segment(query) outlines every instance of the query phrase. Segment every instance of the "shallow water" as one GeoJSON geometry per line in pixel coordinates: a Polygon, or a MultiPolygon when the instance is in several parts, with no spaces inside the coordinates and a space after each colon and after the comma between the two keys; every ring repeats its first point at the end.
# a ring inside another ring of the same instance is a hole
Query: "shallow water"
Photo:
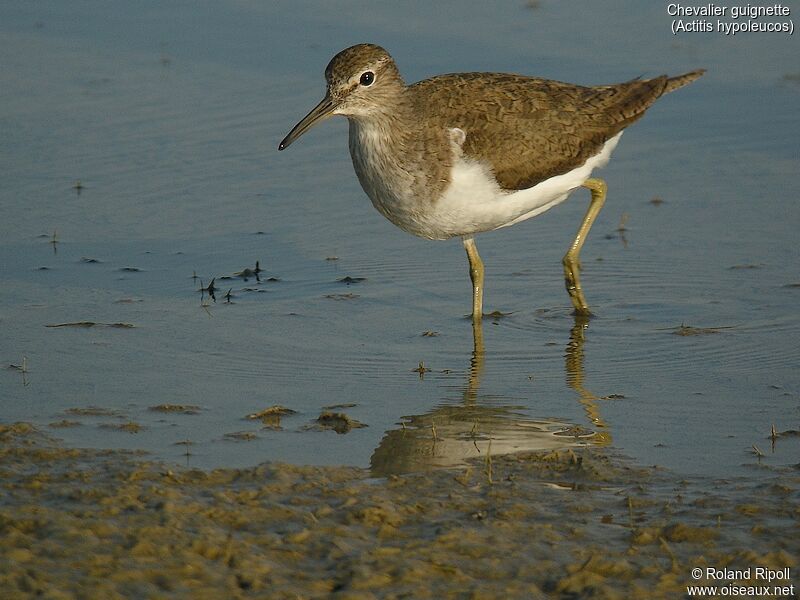
{"type": "Polygon", "coordinates": [[[414,10],[349,3],[330,8],[313,3],[272,6],[232,1],[141,7],[49,2],[0,6],[0,174],[0,260],[4,292],[0,298],[0,364],[22,366],[0,370],[0,420],[79,424],[52,430],[71,445],[146,449],[159,457],[200,467],[253,465],[266,460],[371,466],[376,474],[458,463],[470,454],[609,443],[640,462],[700,475],[754,474],[759,461],[775,466],[797,463],[798,436],[769,439],[771,425],[779,432],[799,429],[797,196],[799,91],[794,39],[776,34],[725,37],[717,34],[671,35],[664,7],[633,2],[543,3],[535,10],[511,3],[499,12],[476,3],[419,4],[414,10]],[[610,197],[583,251],[584,285],[598,316],[585,326],[570,316],[559,262],[587,204],[585,194],[532,221],[477,239],[487,270],[486,309],[511,314],[484,323],[485,353],[473,354],[466,261],[460,243],[420,241],[394,228],[373,210],[351,171],[344,119],[327,122],[279,155],[276,143],[323,94],[322,71],[333,52],[365,39],[386,45],[409,81],[446,71],[502,69],[591,84],[707,67],[706,77],[659,102],[623,139],[603,175],[610,197]],[[345,404],[338,410],[368,426],[340,435],[312,427],[324,407],[345,404]],[[245,417],[276,403],[298,411],[268,428],[245,417]],[[160,404],[199,406],[195,414],[152,412],[160,404]],[[131,327],[46,327],[86,321],[131,327]],[[260,262],[259,280],[235,275],[260,262]],[[100,415],[71,415],[70,408],[103,408],[100,415]],[[199,292],[215,277],[216,303],[199,292]],[[132,422],[143,427],[136,434],[111,426],[132,422]],[[256,434],[249,442],[230,435],[242,431],[256,434]]]}

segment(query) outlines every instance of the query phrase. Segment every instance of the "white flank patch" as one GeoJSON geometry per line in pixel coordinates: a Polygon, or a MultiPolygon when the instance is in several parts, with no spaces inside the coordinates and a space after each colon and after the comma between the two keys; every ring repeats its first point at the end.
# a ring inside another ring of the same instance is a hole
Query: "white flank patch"
{"type": "Polygon", "coordinates": [[[582,165],[564,174],[550,178],[530,188],[509,192],[500,189],[490,169],[481,163],[458,156],[451,174],[451,183],[440,198],[435,201],[431,210],[422,215],[417,224],[420,231],[414,233],[435,239],[444,239],[455,236],[462,236],[496,229],[514,224],[538,215],[564,201],[572,191],[579,187],[590,177],[593,170],[602,167],[607,163],[621,136],[622,131],[604,144],[600,152],[590,158],[582,165]]]}

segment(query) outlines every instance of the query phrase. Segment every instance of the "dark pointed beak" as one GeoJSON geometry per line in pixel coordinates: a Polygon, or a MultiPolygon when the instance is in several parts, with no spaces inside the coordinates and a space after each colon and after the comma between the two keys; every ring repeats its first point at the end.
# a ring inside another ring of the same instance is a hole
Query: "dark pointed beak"
{"type": "Polygon", "coordinates": [[[279,144],[278,151],[283,150],[287,147],[315,124],[322,121],[331,116],[333,112],[338,105],[327,93],[322,101],[313,109],[299,122],[294,127],[279,144]]]}

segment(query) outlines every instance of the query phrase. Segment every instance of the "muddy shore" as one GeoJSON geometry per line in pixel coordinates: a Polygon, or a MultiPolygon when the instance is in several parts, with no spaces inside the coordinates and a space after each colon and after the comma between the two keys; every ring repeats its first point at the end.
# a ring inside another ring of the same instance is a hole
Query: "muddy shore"
{"type": "Polygon", "coordinates": [[[743,568],[797,569],[800,517],[800,470],[777,471],[766,481],[683,480],[659,469],[637,467],[608,450],[583,449],[497,457],[466,468],[376,479],[357,469],[265,464],[254,468],[201,471],[165,465],[128,452],[66,449],[27,423],[0,426],[0,583],[5,598],[540,598],[679,598],[686,594],[693,567],[743,568]]]}

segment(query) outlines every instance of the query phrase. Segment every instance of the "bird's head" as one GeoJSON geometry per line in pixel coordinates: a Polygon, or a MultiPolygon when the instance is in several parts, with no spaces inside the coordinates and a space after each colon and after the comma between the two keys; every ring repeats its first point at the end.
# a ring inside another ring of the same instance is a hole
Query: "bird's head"
{"type": "Polygon", "coordinates": [[[384,48],[372,44],[359,44],[341,51],[330,61],[325,71],[327,86],[326,94],[322,101],[299,122],[280,143],[278,149],[283,150],[314,125],[333,115],[342,115],[353,119],[365,118],[386,113],[402,94],[405,87],[402,79],[392,58],[384,48]]]}

